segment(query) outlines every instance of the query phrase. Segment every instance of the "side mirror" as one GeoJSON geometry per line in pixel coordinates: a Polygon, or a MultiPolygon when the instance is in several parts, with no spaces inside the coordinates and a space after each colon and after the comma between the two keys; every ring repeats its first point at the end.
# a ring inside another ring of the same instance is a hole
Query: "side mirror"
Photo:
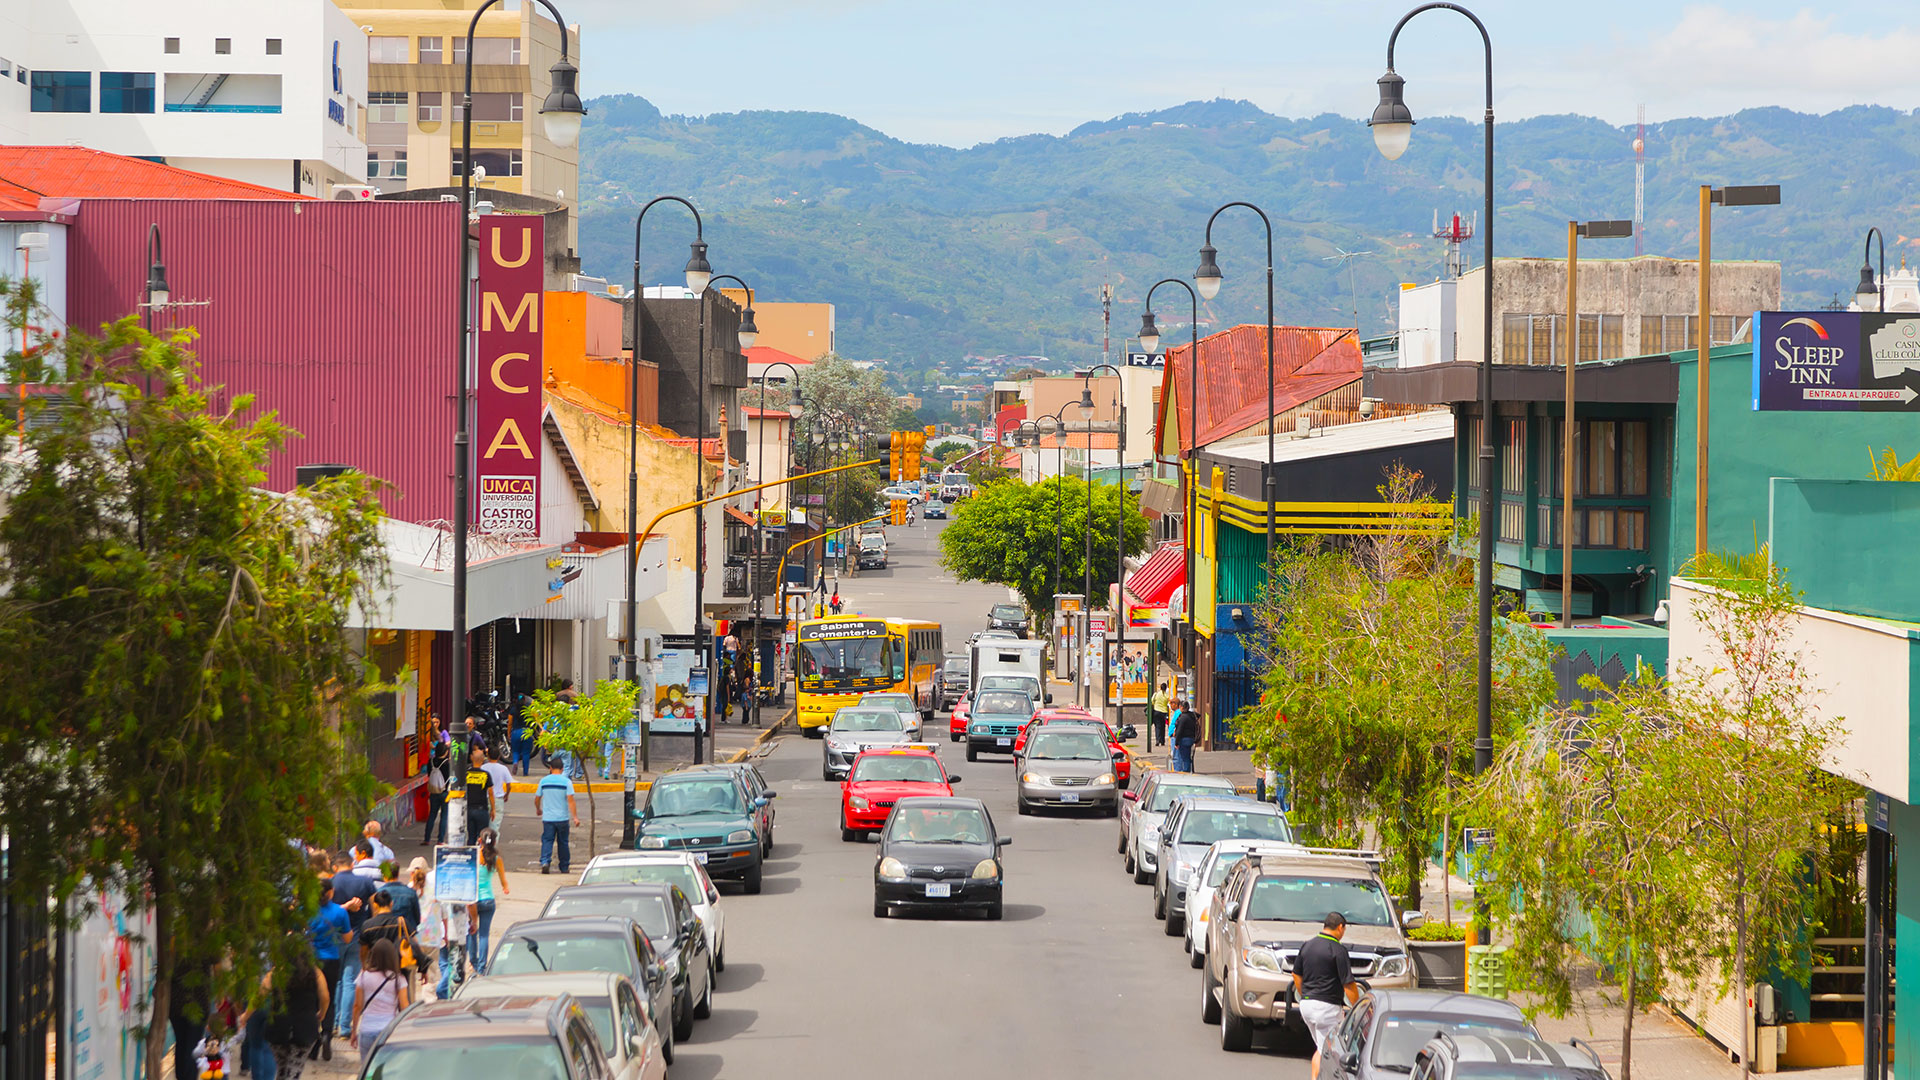
{"type": "Polygon", "coordinates": [[[1008,836],[996,837],[996,847],[1003,847],[1010,846],[1013,842],[1013,838],[1008,836]]]}
{"type": "Polygon", "coordinates": [[[762,798],[765,801],[770,801],[778,797],[778,792],[770,790],[763,793],[762,798]]]}
{"type": "Polygon", "coordinates": [[[767,796],[762,796],[755,799],[752,805],[756,809],[765,807],[771,801],[767,796]]]}
{"type": "Polygon", "coordinates": [[[1224,906],[1223,913],[1227,920],[1232,920],[1237,918],[1240,911],[1240,902],[1237,900],[1231,900],[1224,906]]]}
{"type": "Polygon", "coordinates": [[[947,781],[950,785],[959,783],[962,781],[962,777],[958,775],[950,775],[947,776],[947,781]]]}
{"type": "Polygon", "coordinates": [[[1043,704],[1051,704],[1055,698],[1049,691],[1043,695],[1043,704]]]}
{"type": "Polygon", "coordinates": [[[1128,801],[1134,802],[1138,802],[1139,798],[1139,792],[1130,789],[1122,792],[1122,798],[1128,801]]]}
{"type": "Polygon", "coordinates": [[[1401,920],[1403,927],[1407,929],[1412,929],[1423,925],[1425,921],[1424,913],[1418,910],[1402,912],[1401,920]]]}

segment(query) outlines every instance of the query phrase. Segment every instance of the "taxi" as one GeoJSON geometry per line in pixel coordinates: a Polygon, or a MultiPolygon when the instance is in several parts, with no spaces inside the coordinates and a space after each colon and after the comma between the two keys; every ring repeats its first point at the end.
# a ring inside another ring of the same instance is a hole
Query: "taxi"
{"type": "Polygon", "coordinates": [[[1043,727],[1050,723],[1098,724],[1106,729],[1118,787],[1124,790],[1130,785],[1131,759],[1120,742],[1118,734],[1101,718],[1086,709],[1075,706],[1062,706],[1039,709],[1029,724],[1022,728],[1014,745],[1016,755],[1023,750],[1028,735],[1035,727],[1043,727]]]}
{"type": "Polygon", "coordinates": [[[930,744],[865,749],[853,759],[847,780],[842,784],[841,834],[843,841],[858,841],[869,831],[882,829],[897,800],[917,796],[951,797],[960,777],[947,773],[930,744]]]}

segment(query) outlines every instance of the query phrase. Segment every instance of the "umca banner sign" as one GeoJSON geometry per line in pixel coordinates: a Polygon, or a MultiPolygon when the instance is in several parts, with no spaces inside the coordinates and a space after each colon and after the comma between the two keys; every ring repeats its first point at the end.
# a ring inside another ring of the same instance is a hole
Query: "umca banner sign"
{"type": "Polygon", "coordinates": [[[538,448],[542,415],[542,332],[541,325],[544,251],[543,218],[533,215],[484,215],[479,218],[478,325],[476,332],[479,380],[476,398],[478,462],[477,525],[484,532],[538,535],[540,459],[538,448]]]}
{"type": "Polygon", "coordinates": [[[1920,397],[1920,315],[1820,311],[1816,312],[1758,312],[1754,322],[1753,408],[1757,410],[1808,411],[1919,411],[1914,404],[1920,397]]]}

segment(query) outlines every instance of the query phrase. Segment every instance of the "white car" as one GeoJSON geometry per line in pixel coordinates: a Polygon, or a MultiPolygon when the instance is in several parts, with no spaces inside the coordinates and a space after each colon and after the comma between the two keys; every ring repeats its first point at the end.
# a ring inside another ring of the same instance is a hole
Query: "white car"
{"type": "Polygon", "coordinates": [[[1232,865],[1251,853],[1302,853],[1305,849],[1298,845],[1273,841],[1232,839],[1219,841],[1211,845],[1197,866],[1185,900],[1184,939],[1191,966],[1197,968],[1203,966],[1207,939],[1206,933],[1211,899],[1232,865]]]}
{"type": "Polygon", "coordinates": [[[861,695],[855,705],[862,707],[872,707],[889,708],[898,713],[909,735],[909,741],[919,741],[922,735],[923,717],[912,695],[902,692],[871,692],[861,695]]]}
{"type": "Polygon", "coordinates": [[[725,935],[724,912],[720,905],[720,894],[693,852],[656,850],[652,851],[624,851],[596,856],[582,872],[578,884],[645,882],[678,885],[686,895],[705,930],[708,947],[716,973],[725,969],[725,935]]]}
{"type": "Polygon", "coordinates": [[[649,1014],[632,982],[625,975],[589,970],[499,976],[485,975],[466,979],[455,995],[457,999],[573,996],[588,1015],[610,1066],[609,1080],[666,1080],[668,1052],[661,1031],[649,1014]]]}
{"type": "Polygon", "coordinates": [[[1127,856],[1123,866],[1137,884],[1148,884],[1153,878],[1157,867],[1158,845],[1157,831],[1174,799],[1186,795],[1234,795],[1236,790],[1233,781],[1225,777],[1203,774],[1154,771],[1142,785],[1122,794],[1124,802],[1121,815],[1121,852],[1127,856]]]}

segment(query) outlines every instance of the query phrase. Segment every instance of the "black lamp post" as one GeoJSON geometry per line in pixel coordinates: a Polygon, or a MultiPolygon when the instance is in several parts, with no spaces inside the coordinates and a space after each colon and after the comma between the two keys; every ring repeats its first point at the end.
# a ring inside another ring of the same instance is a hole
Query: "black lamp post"
{"type": "Polygon", "coordinates": [[[1139,337],[1143,350],[1151,354],[1159,351],[1160,335],[1152,308],[1152,294],[1162,285],[1177,284],[1189,293],[1191,305],[1189,375],[1190,393],[1187,407],[1190,419],[1188,436],[1191,448],[1188,453],[1190,473],[1187,479],[1188,503],[1185,525],[1187,622],[1190,633],[1197,604],[1195,592],[1195,549],[1197,512],[1198,392],[1199,344],[1197,310],[1197,295],[1194,287],[1182,279],[1168,278],[1155,283],[1148,291],[1139,337]]]}
{"type": "MultiPolygon", "coordinates": [[[[755,538],[753,555],[749,563],[749,585],[753,592],[752,658],[755,665],[759,663],[759,643],[763,587],[759,579],[759,568],[764,553],[763,498],[756,493],[755,538]]],[[[786,362],[776,362],[763,371],[761,379],[760,430],[757,449],[756,483],[765,483],[766,397],[768,377],[773,366],[787,367],[797,384],[787,410],[791,420],[796,422],[802,413],[802,405],[797,386],[798,371],[786,362]]],[[[743,350],[751,347],[758,331],[752,320],[752,290],[742,283],[742,288],[748,292],[748,301],[739,335],[743,350]]],[[[749,706],[758,725],[758,678],[756,675],[749,706]]],[[[790,484],[783,494],[790,522],[792,507],[792,494],[790,484]]],[[[775,586],[782,594],[781,613],[783,623],[785,618],[784,581],[776,581],[775,586]]],[[[735,281],[740,279],[725,275],[735,281]]]]}
{"type": "Polygon", "coordinates": [[[1275,484],[1274,471],[1275,443],[1274,414],[1276,410],[1273,262],[1273,233],[1270,220],[1263,210],[1250,202],[1229,202],[1217,209],[1208,220],[1205,242],[1200,252],[1201,262],[1193,275],[1200,297],[1211,300],[1217,296],[1223,282],[1223,275],[1216,261],[1217,251],[1211,243],[1211,228],[1218,216],[1228,208],[1245,207],[1259,216],[1265,228],[1267,261],[1266,270],[1267,308],[1266,317],[1267,360],[1267,455],[1263,473],[1263,494],[1266,504],[1267,523],[1265,543],[1266,565],[1271,566],[1275,542],[1275,484]]]}
{"type": "MultiPolygon", "coordinates": [[[[161,261],[161,235],[159,226],[156,222],[150,224],[147,258],[148,267],[143,308],[146,330],[151,335],[154,329],[155,310],[170,303],[170,289],[167,281],[165,267],[161,261]]],[[[151,395],[152,386],[150,374],[145,377],[145,393],[151,395]]]]}
{"type": "MultiPolygon", "coordinates": [[[[1116,380],[1117,458],[1119,489],[1119,505],[1116,542],[1116,564],[1117,584],[1114,613],[1116,641],[1120,644],[1120,656],[1124,657],[1126,615],[1125,592],[1125,513],[1126,491],[1125,458],[1126,443],[1124,389],[1124,375],[1116,365],[1102,364],[1089,369],[1083,381],[1083,390],[1078,407],[1089,425],[1087,434],[1088,516],[1086,528],[1086,566],[1087,588],[1090,593],[1092,546],[1092,509],[1094,496],[1092,456],[1093,443],[1091,421],[1095,408],[1091,393],[1091,378],[1103,370],[1112,372],[1116,380]]],[[[1088,704],[1092,704],[1093,686],[1088,684],[1088,704]]],[[[1104,699],[1105,687],[1104,680],[1100,688],[1100,694],[1104,699]]]]}
{"type": "MultiPolygon", "coordinates": [[[[456,767],[465,759],[467,731],[468,631],[467,625],[469,434],[468,430],[470,277],[468,216],[472,199],[471,122],[473,67],[473,49],[467,48],[462,105],[461,200],[457,289],[459,296],[456,363],[458,376],[455,400],[453,592],[450,693],[453,717],[448,728],[456,767]]],[[[549,0],[539,0],[559,26],[561,58],[550,68],[552,86],[540,109],[548,138],[562,149],[576,145],[586,111],[577,91],[577,69],[569,60],[569,33],[563,17],[549,0]]],[[[467,843],[465,813],[453,813],[449,808],[448,841],[455,846],[467,843]]],[[[501,0],[483,0],[472,16],[466,40],[471,43],[482,15],[501,0]]]]}
{"type": "Polygon", "coordinates": [[[1403,99],[1404,80],[1394,71],[1394,48],[1400,31],[1413,16],[1432,9],[1452,10],[1470,19],[1481,34],[1485,48],[1484,177],[1484,214],[1481,232],[1484,246],[1483,353],[1479,370],[1479,400],[1481,435],[1478,448],[1480,494],[1479,511],[1477,646],[1477,729],[1474,747],[1474,773],[1486,772],[1492,761],[1493,548],[1499,508],[1494,467],[1493,335],[1494,243],[1494,150],[1493,69],[1490,37],[1482,21],[1465,7],[1452,3],[1425,3],[1409,11],[1394,27],[1387,47],[1387,71],[1378,81],[1380,100],[1369,121],[1376,146],[1388,160],[1396,160],[1407,150],[1414,120],[1403,99]]]}
{"type": "Polygon", "coordinates": [[[1877,227],[1871,227],[1867,234],[1860,282],[1856,290],[1856,301],[1864,312],[1869,302],[1877,302],[1876,311],[1885,313],[1885,294],[1886,266],[1883,235],[1877,227]],[[1876,241],[1879,245],[1879,275],[1876,282],[1871,259],[1876,241]]]}

